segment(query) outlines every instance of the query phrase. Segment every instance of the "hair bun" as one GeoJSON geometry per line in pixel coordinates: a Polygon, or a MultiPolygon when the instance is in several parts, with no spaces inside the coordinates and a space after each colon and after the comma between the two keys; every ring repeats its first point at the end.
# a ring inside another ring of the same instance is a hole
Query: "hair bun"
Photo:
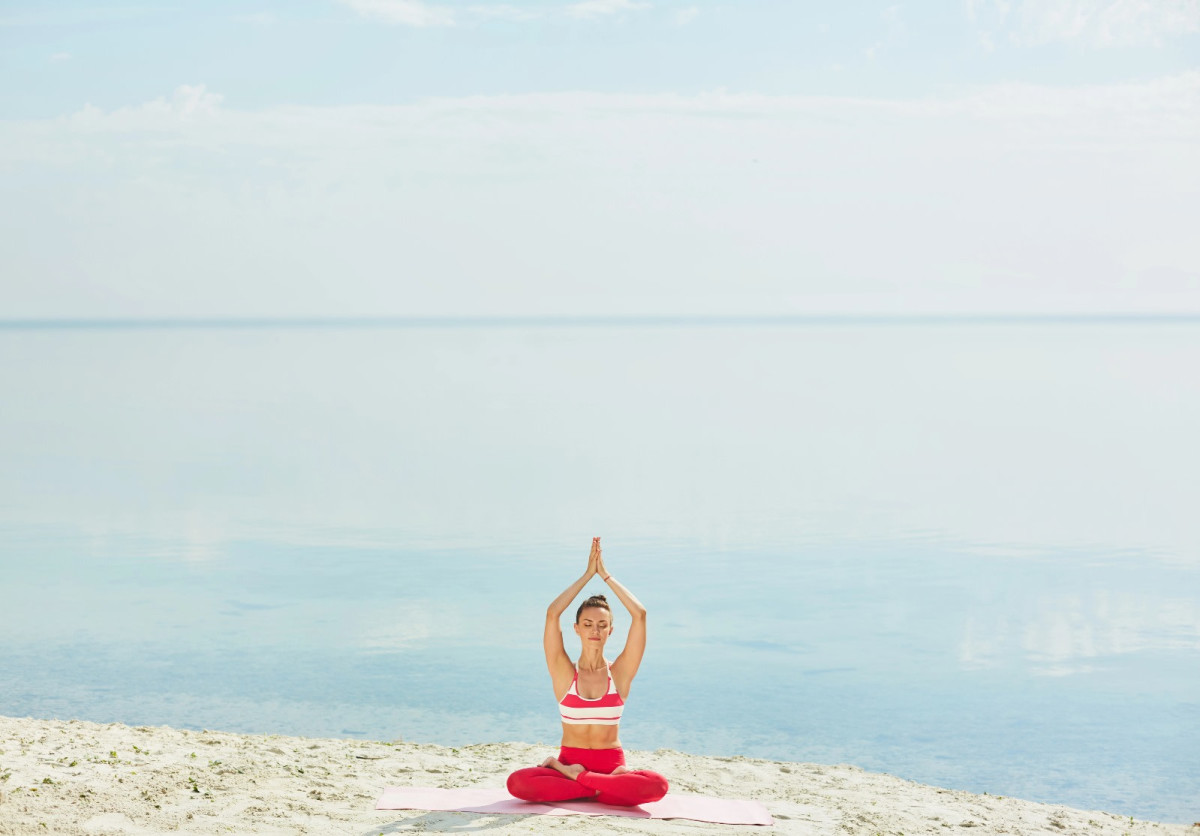
{"type": "Polygon", "coordinates": [[[582,603],[577,610],[575,623],[578,624],[583,610],[592,607],[605,609],[609,612],[611,621],[611,608],[603,594],[599,594],[591,596],[582,603]]]}

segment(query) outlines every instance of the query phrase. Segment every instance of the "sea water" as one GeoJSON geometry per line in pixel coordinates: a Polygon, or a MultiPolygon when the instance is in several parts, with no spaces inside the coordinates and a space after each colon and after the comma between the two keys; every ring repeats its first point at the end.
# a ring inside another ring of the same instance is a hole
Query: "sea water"
{"type": "MultiPolygon", "coordinates": [[[[858,765],[937,785],[1187,823],[1200,816],[1200,322],[999,322],[594,323],[316,327],[0,328],[0,713],[197,728],[464,744],[489,741],[557,742],[559,731],[540,645],[545,606],[584,570],[591,537],[601,535],[608,568],[649,607],[649,646],[621,728],[625,747],[858,765]]],[[[620,651],[627,619],[618,605],[610,656],[620,651]]]]}

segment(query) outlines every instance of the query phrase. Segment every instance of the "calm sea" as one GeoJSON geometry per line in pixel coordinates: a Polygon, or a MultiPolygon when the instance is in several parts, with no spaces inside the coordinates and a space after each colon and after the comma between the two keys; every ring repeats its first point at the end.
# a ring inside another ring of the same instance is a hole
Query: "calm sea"
{"type": "Polygon", "coordinates": [[[487,741],[557,742],[558,726],[539,642],[544,606],[584,569],[590,537],[602,535],[608,565],[650,608],[650,646],[621,730],[626,747],[859,765],[938,785],[1186,823],[1200,816],[1200,322],[589,323],[352,327],[0,328],[0,713],[185,727],[463,744],[487,741]]]}

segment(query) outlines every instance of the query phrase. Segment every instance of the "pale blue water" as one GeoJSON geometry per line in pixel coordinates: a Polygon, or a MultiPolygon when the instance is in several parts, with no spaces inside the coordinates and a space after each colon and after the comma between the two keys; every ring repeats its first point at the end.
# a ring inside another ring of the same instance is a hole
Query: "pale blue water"
{"type": "Polygon", "coordinates": [[[1185,823],[1200,818],[1200,352],[1200,323],[807,324],[745,325],[94,329],[0,329],[0,713],[232,730],[462,743],[511,740],[556,742],[558,729],[539,644],[543,607],[583,569],[590,537],[603,535],[608,564],[651,608],[651,643],[621,730],[625,746],[854,764],[933,784],[1185,823]]]}

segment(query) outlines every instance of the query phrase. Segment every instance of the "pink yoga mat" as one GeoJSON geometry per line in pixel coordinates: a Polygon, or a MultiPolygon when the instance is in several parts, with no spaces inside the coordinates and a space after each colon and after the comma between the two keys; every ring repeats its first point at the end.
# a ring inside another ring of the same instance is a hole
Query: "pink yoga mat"
{"type": "Polygon", "coordinates": [[[393,810],[406,809],[528,815],[532,814],[562,816],[569,815],[604,815],[661,819],[680,818],[713,823],[741,825],[774,825],[773,818],[762,804],[756,801],[728,799],[671,793],[659,801],[632,807],[613,806],[590,801],[572,801],[553,803],[535,803],[516,800],[505,789],[475,788],[444,789],[419,787],[388,787],[377,803],[376,810],[393,810]]]}

